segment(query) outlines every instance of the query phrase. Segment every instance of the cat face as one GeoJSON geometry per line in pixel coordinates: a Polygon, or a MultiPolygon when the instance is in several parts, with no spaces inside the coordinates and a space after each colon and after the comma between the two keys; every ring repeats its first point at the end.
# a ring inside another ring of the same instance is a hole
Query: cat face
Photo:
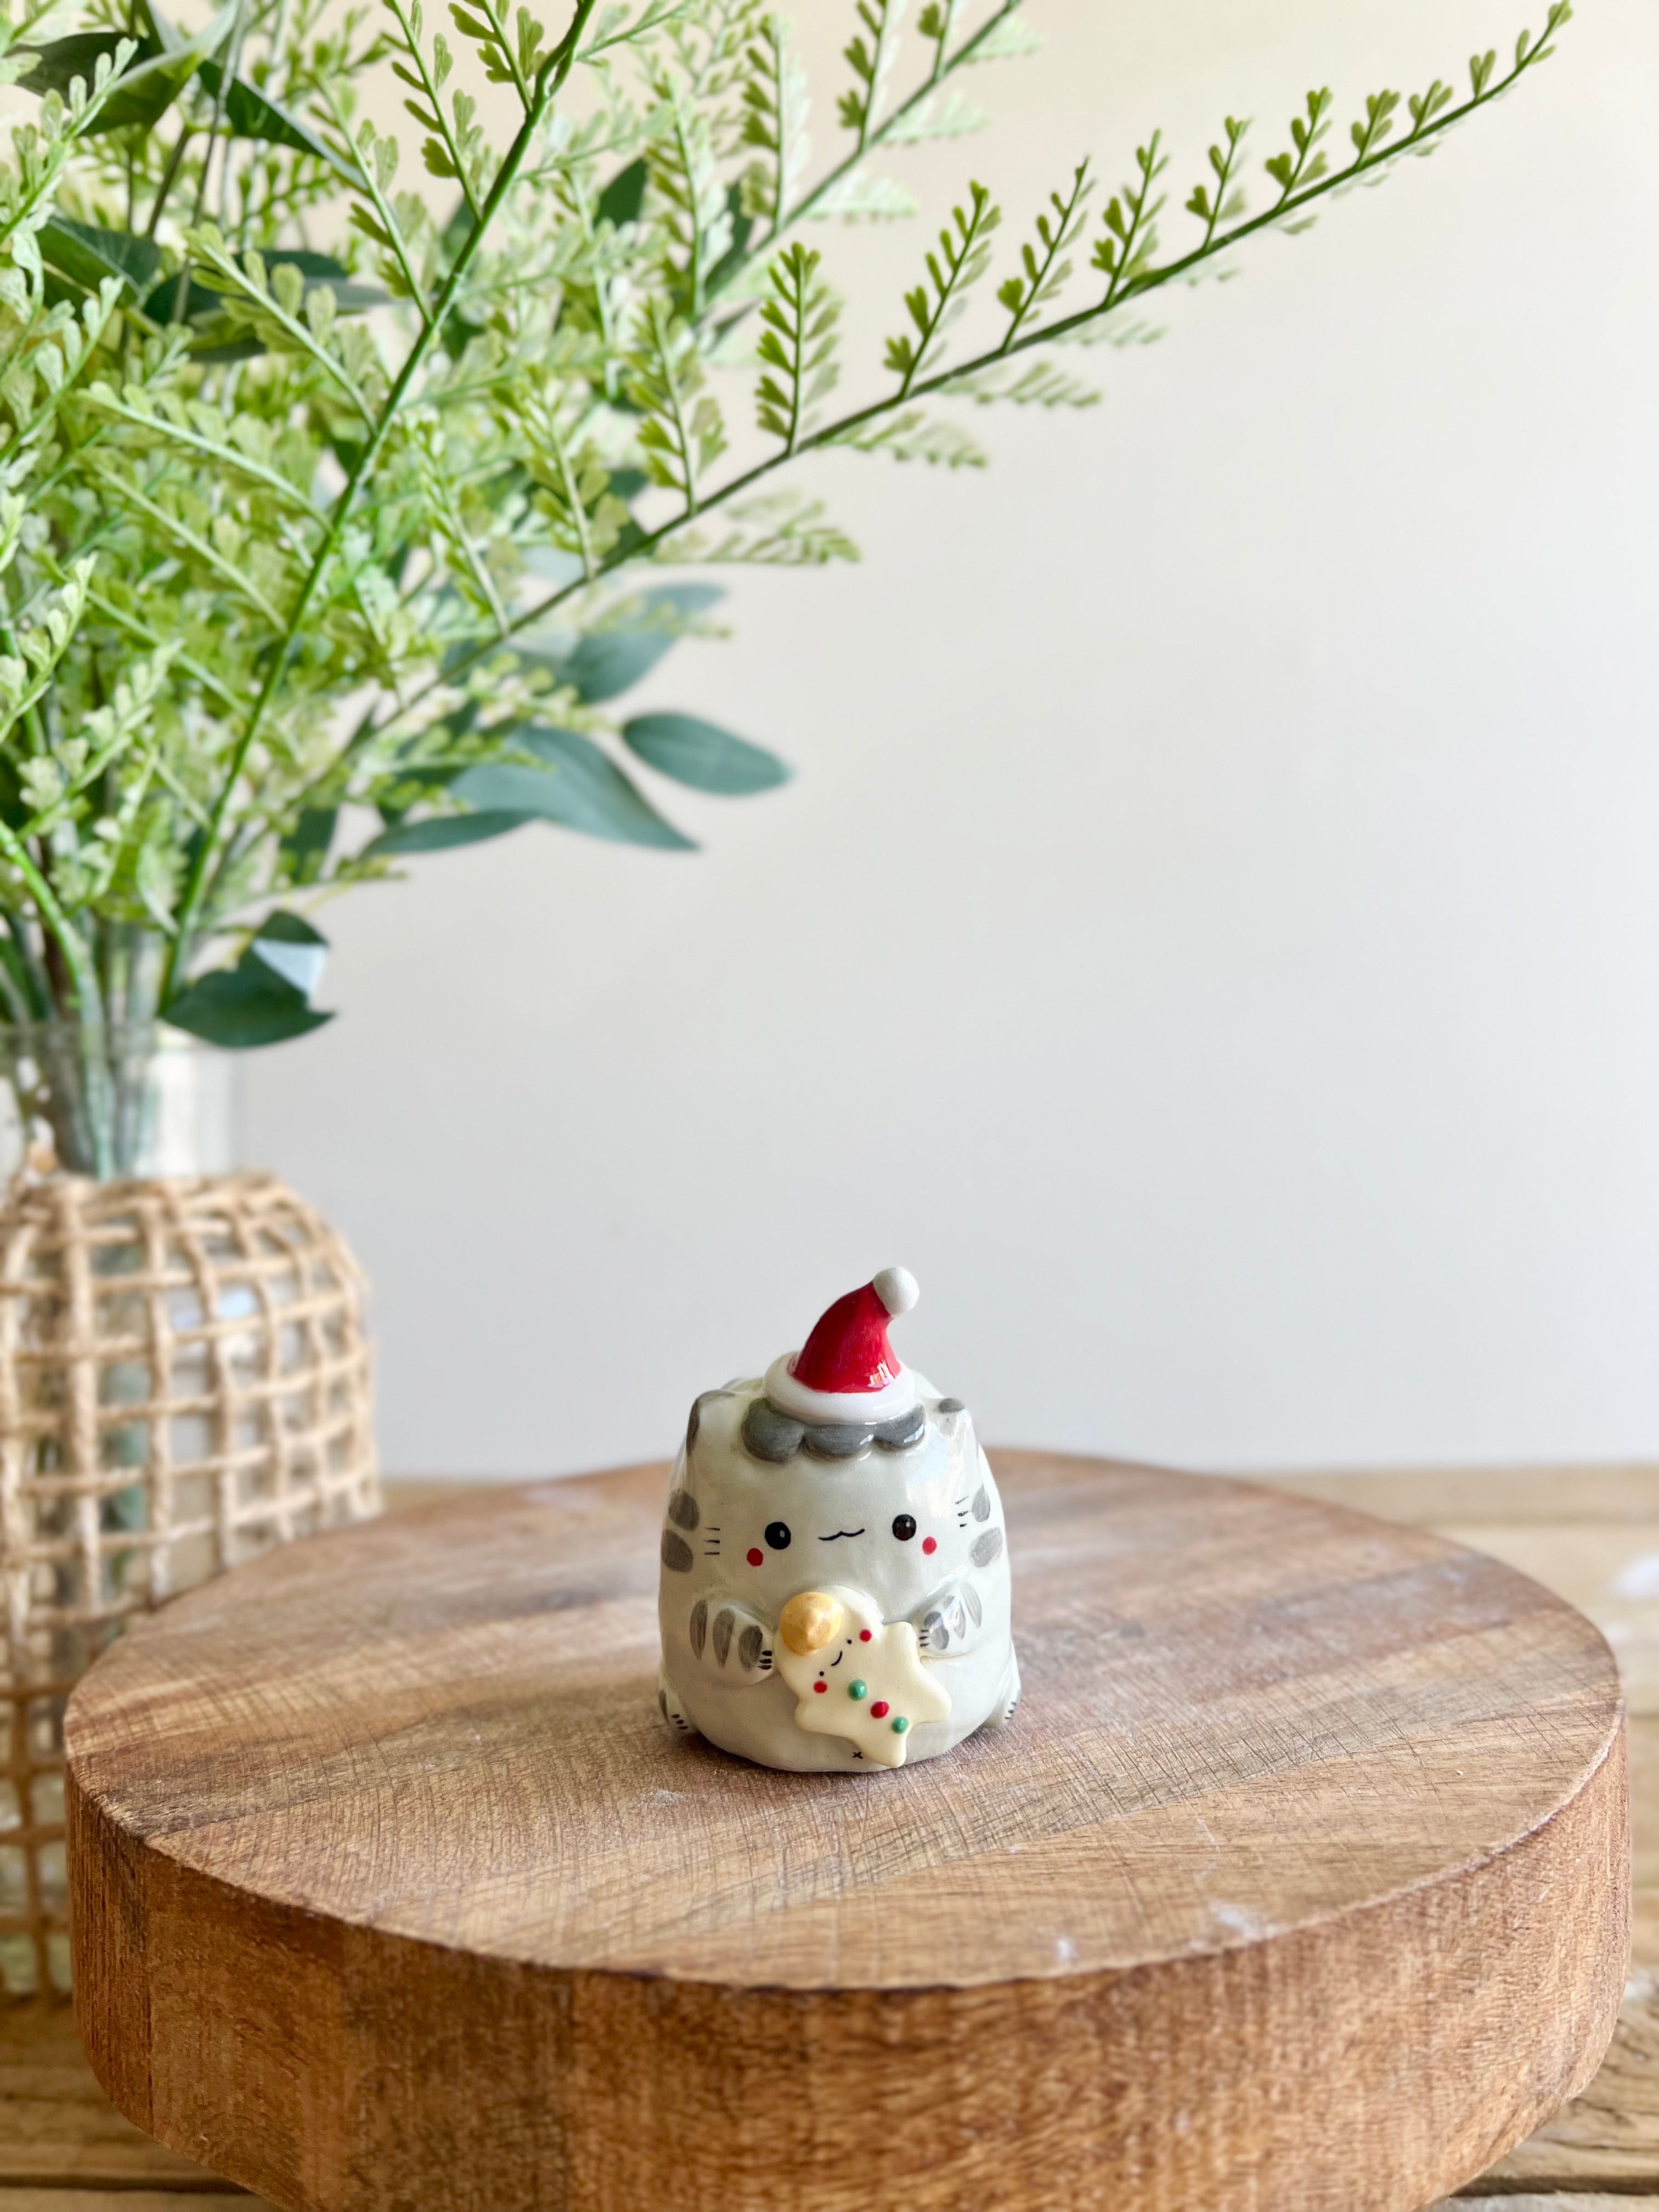
{"type": "Polygon", "coordinates": [[[803,1446],[781,1462],[757,1459],[744,1444],[744,1419],[760,1394],[759,1383],[740,1384],[700,1399],[675,1475],[663,1538],[664,1588],[684,1574],[688,1597],[717,1587],[771,1620],[796,1593],[835,1583],[866,1591],[889,1620],[905,1618],[952,1575],[978,1575],[995,1566],[1005,1553],[1000,1504],[967,1412],[952,1401],[942,1401],[917,1376],[924,1417],[917,1441],[894,1449],[872,1442],[842,1456],[823,1456],[803,1446]]]}

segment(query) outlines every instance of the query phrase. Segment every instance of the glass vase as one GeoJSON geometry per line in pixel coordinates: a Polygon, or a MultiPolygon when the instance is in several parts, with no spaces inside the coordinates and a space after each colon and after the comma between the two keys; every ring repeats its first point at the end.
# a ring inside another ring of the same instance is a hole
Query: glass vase
{"type": "Polygon", "coordinates": [[[197,1176],[227,1172],[236,1162],[234,1059],[161,1023],[82,1024],[61,1020],[0,1027],[0,1175],[27,1168],[112,1179],[149,1176],[197,1176]]]}

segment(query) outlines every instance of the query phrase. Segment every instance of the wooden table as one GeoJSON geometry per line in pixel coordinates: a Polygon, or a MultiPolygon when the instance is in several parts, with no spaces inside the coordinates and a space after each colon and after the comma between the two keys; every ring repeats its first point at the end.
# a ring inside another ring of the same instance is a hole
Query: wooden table
{"type": "MultiPolygon", "coordinates": [[[[1659,2019],[1647,1962],[1659,1964],[1652,1891],[1659,1881],[1659,1823],[1648,1817],[1659,1762],[1652,1736],[1659,1713],[1659,1470],[1633,1469],[1438,1476],[1424,1474],[1303,1478],[1285,1486],[1442,1530],[1504,1558],[1553,1584],[1602,1622],[1618,1650],[1631,1692],[1638,1831],[1638,1965],[1614,2050],[1591,2089],[1510,2158],[1492,2179],[1511,2212],[1522,2212],[1528,2191],[1542,2193],[1555,2212],[1577,2212],[1571,2197],[1601,2190],[1659,2199],[1659,2096],[1645,2078],[1659,2057],[1659,2019]]],[[[76,2069],[63,2018],[13,2014],[0,2045],[0,2177],[14,2196],[47,2187],[58,2212],[75,2212],[77,2194],[89,2190],[88,2203],[113,2201],[103,2192],[134,2191],[208,2195],[223,2185],[167,2154],[117,2120],[76,2069]]],[[[131,2212],[138,2212],[143,2197],[123,2195],[131,2212]]]]}

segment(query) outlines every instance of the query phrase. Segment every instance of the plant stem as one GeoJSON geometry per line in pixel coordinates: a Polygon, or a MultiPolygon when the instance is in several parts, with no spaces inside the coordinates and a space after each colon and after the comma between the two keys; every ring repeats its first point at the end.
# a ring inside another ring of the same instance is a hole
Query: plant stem
{"type": "Polygon", "coordinates": [[[548,106],[561,89],[574,61],[578,39],[599,0],[577,0],[565,37],[544,61],[535,82],[533,100],[503,158],[492,186],[434,301],[430,319],[415,338],[375,422],[339,494],[243,732],[234,749],[210,813],[209,824],[192,860],[161,983],[159,1003],[165,1008],[192,949],[204,890],[234,791],[296,645],[306,617],[356,499],[449,312],[476,251],[510,190],[548,106]]]}

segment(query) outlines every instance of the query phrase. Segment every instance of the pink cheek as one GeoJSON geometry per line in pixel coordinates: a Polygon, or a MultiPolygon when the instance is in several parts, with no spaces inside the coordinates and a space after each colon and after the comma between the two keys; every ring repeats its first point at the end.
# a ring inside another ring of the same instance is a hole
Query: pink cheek
{"type": "Polygon", "coordinates": [[[757,1548],[750,1548],[746,1554],[747,1561],[752,1567],[757,1567],[763,1564],[764,1553],[757,1548]]]}
{"type": "Polygon", "coordinates": [[[924,1554],[930,1556],[937,1551],[937,1541],[933,1537],[928,1536],[924,1540],[921,1547],[924,1554]]]}
{"type": "Polygon", "coordinates": [[[866,1629],[860,1632],[860,1640],[867,1643],[872,1640],[872,1632],[866,1629]]]}
{"type": "Polygon", "coordinates": [[[813,1686],[815,1692],[818,1693],[827,1693],[827,1683],[821,1680],[815,1682],[813,1686]]]}

